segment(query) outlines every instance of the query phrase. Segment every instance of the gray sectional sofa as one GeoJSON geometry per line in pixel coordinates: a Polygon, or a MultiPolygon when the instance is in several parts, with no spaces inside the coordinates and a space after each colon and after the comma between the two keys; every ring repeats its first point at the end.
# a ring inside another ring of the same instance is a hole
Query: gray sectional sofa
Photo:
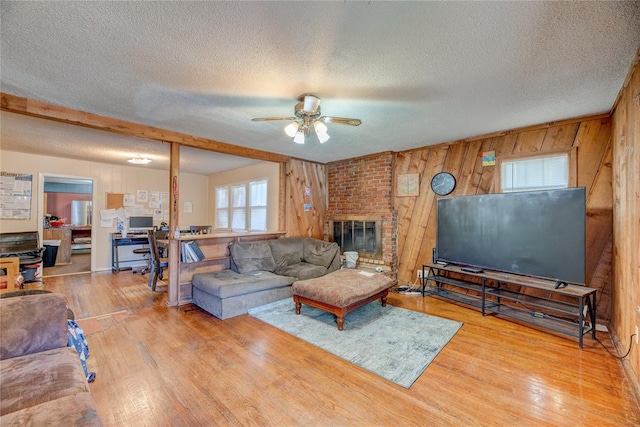
{"type": "Polygon", "coordinates": [[[63,294],[45,293],[44,294],[26,295],[0,299],[0,426],[102,426],[101,421],[77,352],[73,347],[67,347],[67,299],[63,294]]]}
{"type": "Polygon", "coordinates": [[[291,286],[295,281],[319,277],[340,269],[340,247],[335,243],[326,242],[307,237],[292,237],[261,241],[234,243],[230,245],[230,269],[208,273],[201,273],[193,275],[193,303],[204,310],[221,319],[225,319],[247,313],[249,309],[292,296],[291,286]]]}

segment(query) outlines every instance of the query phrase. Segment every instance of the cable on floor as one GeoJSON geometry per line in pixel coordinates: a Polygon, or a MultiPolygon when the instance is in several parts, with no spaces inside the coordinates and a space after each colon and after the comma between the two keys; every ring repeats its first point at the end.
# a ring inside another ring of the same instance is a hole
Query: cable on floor
{"type": "Polygon", "coordinates": [[[620,357],[612,353],[611,352],[597,337],[596,341],[600,343],[605,350],[613,357],[619,360],[623,360],[629,355],[631,350],[633,346],[633,339],[636,335],[637,334],[632,334],[630,338],[630,343],[629,348],[625,355],[620,357]]]}

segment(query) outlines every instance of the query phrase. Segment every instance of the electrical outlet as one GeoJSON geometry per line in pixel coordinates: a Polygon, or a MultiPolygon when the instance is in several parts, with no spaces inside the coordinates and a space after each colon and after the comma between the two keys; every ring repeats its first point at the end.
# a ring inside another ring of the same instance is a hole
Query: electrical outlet
{"type": "Polygon", "coordinates": [[[422,279],[423,275],[422,277],[422,269],[418,269],[417,272],[417,277],[418,279],[422,279]]]}
{"type": "Polygon", "coordinates": [[[639,329],[637,325],[635,327],[635,342],[638,346],[639,340],[639,329]]]}

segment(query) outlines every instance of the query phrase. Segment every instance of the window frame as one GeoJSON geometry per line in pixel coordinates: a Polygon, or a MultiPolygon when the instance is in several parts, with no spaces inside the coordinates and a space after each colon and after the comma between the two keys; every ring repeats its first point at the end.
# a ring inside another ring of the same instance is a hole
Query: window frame
{"type": "Polygon", "coordinates": [[[268,194],[269,186],[269,180],[266,176],[261,178],[253,179],[221,185],[216,185],[214,189],[214,222],[215,226],[214,230],[219,231],[231,231],[235,230],[247,232],[264,232],[268,231],[269,202],[268,194]],[[261,205],[251,206],[251,183],[264,182],[266,194],[264,208],[265,216],[264,218],[265,230],[254,230],[250,228],[251,220],[252,208],[259,207],[264,207],[261,205]],[[245,190],[244,216],[245,224],[243,229],[233,228],[233,211],[240,206],[233,207],[233,188],[243,186],[245,190]],[[219,189],[227,188],[227,200],[226,207],[222,208],[218,208],[218,199],[219,189]],[[227,210],[227,223],[228,227],[224,228],[217,228],[219,210],[227,210]]]}
{"type": "MultiPolygon", "coordinates": [[[[551,150],[543,152],[517,154],[502,156],[496,159],[496,162],[494,178],[494,186],[497,193],[503,193],[502,184],[502,163],[505,161],[524,161],[539,158],[552,157],[560,155],[568,155],[568,175],[567,188],[573,188],[578,186],[577,173],[577,147],[573,147],[569,149],[563,149],[551,150]]],[[[532,190],[521,190],[524,191],[534,191],[532,190]]]]}

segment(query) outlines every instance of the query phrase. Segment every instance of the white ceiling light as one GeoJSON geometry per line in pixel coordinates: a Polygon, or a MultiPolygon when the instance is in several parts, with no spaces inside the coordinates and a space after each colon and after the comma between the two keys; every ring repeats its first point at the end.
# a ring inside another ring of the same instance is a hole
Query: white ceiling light
{"type": "Polygon", "coordinates": [[[310,134],[311,124],[312,123],[320,143],[326,142],[330,137],[327,132],[327,127],[323,122],[316,120],[298,120],[286,126],[284,130],[287,135],[294,138],[294,142],[301,144],[304,144],[306,135],[307,138],[310,134]]]}
{"type": "Polygon", "coordinates": [[[327,127],[324,123],[319,121],[315,121],[314,124],[314,128],[318,137],[320,143],[323,143],[330,139],[330,137],[327,132],[327,127]]]}
{"type": "Polygon", "coordinates": [[[304,144],[305,140],[305,136],[304,131],[300,130],[295,134],[294,141],[295,142],[299,144],[304,144]]]}
{"type": "Polygon", "coordinates": [[[323,143],[329,140],[330,138],[330,136],[326,133],[322,133],[324,134],[317,133],[318,138],[320,143],[323,143]]]}
{"type": "Polygon", "coordinates": [[[144,158],[138,155],[139,156],[135,156],[127,160],[129,163],[138,164],[147,164],[151,162],[152,160],[148,158],[144,158]]]}
{"type": "Polygon", "coordinates": [[[328,128],[327,127],[323,122],[317,121],[315,123],[314,121],[314,126],[316,133],[327,133],[328,128]]]}
{"type": "Polygon", "coordinates": [[[286,134],[290,137],[294,137],[296,134],[298,130],[299,125],[297,122],[293,122],[286,126],[284,130],[286,134]]]}

